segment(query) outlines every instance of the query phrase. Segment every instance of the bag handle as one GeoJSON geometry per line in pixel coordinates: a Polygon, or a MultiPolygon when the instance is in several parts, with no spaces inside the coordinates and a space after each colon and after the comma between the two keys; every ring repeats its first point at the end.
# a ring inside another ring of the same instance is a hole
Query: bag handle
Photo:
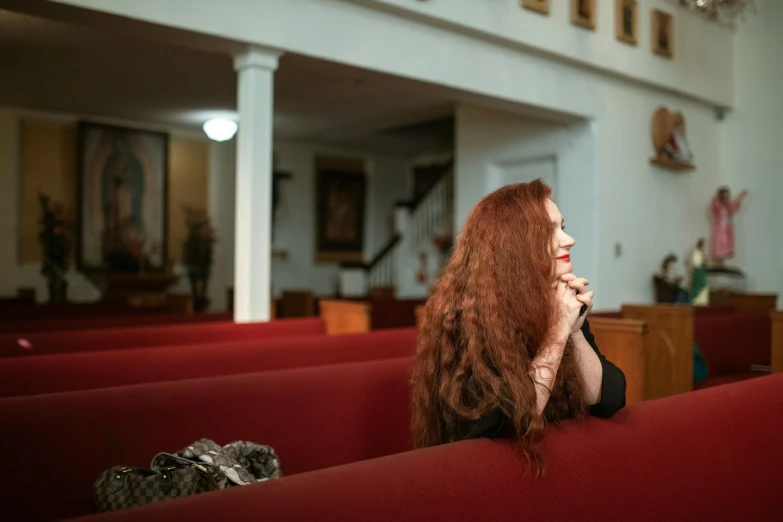
{"type": "MultiPolygon", "coordinates": [[[[204,462],[195,461],[178,455],[165,452],[160,452],[153,457],[150,468],[156,471],[157,467],[154,463],[161,457],[175,461],[183,467],[187,468],[194,467],[207,474],[207,467],[211,467],[219,469],[219,466],[215,464],[204,462]]],[[[173,469],[173,466],[170,466],[165,469],[173,469]]]]}

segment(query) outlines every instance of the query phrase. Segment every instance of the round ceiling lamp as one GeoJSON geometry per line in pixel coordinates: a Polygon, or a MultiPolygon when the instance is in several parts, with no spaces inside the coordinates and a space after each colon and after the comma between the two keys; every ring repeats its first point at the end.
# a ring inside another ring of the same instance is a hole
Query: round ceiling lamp
{"type": "Polygon", "coordinates": [[[206,121],[203,125],[203,129],[209,138],[215,141],[221,142],[229,140],[236,134],[238,127],[237,122],[226,119],[218,118],[206,121]]]}

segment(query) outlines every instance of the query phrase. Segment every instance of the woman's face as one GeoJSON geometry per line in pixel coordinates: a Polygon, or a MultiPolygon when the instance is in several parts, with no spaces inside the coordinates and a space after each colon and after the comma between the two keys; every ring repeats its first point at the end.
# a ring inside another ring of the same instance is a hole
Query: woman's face
{"type": "Polygon", "coordinates": [[[573,268],[570,259],[570,250],[575,244],[575,240],[565,232],[564,220],[557,206],[551,199],[547,199],[546,206],[549,217],[553,225],[552,248],[554,254],[555,274],[558,279],[563,275],[572,272],[573,268]]]}

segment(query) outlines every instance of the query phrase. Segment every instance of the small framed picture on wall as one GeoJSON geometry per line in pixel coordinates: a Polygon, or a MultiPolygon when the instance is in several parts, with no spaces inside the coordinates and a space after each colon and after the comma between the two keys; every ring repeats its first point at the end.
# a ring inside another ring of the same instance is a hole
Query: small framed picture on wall
{"type": "Polygon", "coordinates": [[[654,53],[658,55],[669,59],[673,58],[673,17],[669,14],[659,10],[653,10],[652,15],[652,48],[654,53]]]}
{"type": "Polygon", "coordinates": [[[545,15],[549,15],[549,0],[521,0],[522,7],[545,15]]]}
{"type": "Polygon", "coordinates": [[[615,15],[616,23],[616,38],[620,41],[633,45],[637,45],[638,41],[638,5],[636,0],[616,0],[616,11],[615,15]]]}
{"type": "Polygon", "coordinates": [[[571,20],[572,24],[591,30],[594,30],[596,26],[596,5],[595,0],[571,0],[571,20]]]}

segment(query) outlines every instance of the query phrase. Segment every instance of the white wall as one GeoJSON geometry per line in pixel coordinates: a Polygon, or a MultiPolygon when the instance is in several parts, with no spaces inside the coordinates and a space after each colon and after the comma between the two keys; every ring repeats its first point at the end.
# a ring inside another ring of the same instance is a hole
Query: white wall
{"type": "MultiPolygon", "coordinates": [[[[686,253],[698,236],[709,236],[710,225],[704,208],[717,185],[739,172],[757,171],[746,180],[755,195],[737,226],[740,233],[751,227],[765,231],[741,237],[740,252],[764,247],[762,236],[772,234],[762,220],[778,224],[780,214],[762,194],[776,194],[770,172],[778,167],[772,147],[781,148],[773,127],[779,119],[778,107],[761,114],[765,106],[779,103],[773,93],[780,79],[779,58],[780,39],[772,33],[783,22],[774,1],[760,2],[758,20],[740,24],[735,61],[733,33],[667,0],[640,1],[640,44],[634,48],[613,40],[613,2],[599,2],[598,32],[592,33],[570,25],[563,1],[551,2],[554,11],[548,19],[518,8],[517,0],[454,0],[450,2],[306,0],[269,0],[262,2],[193,0],[186,11],[156,0],[58,0],[65,3],[362,67],[452,88],[486,99],[583,117],[589,130],[572,133],[577,158],[594,149],[586,166],[574,160],[572,169],[593,170],[592,182],[582,193],[593,210],[590,248],[595,249],[594,266],[598,307],[613,308],[624,302],[652,300],[651,275],[666,252],[686,253]],[[660,104],[683,112],[698,170],[690,173],[673,173],[651,167],[650,119],[660,104]],[[650,54],[650,10],[660,6],[675,16],[675,60],[667,60],[650,54]],[[730,114],[728,123],[716,122],[712,107],[733,105],[735,88],[750,112],[730,114]],[[755,114],[767,122],[754,131],[742,126],[724,136],[723,127],[755,114]],[[756,91],[747,84],[779,80],[756,91]],[[725,151],[734,142],[731,161],[723,162],[725,151]],[[621,243],[622,255],[615,258],[615,243],[621,243]],[[751,35],[753,26],[764,30],[759,36],[751,35]],[[757,216],[748,221],[752,204],[757,216]]],[[[779,254],[746,264],[754,286],[780,285],[779,254]]],[[[483,193],[469,182],[456,187],[464,218],[468,201],[476,201],[483,193]]],[[[572,204],[581,203],[575,190],[572,204]]]]}
{"type": "Polygon", "coordinates": [[[486,179],[490,163],[517,161],[554,154],[557,158],[557,201],[578,244],[574,254],[575,268],[590,279],[596,292],[596,308],[614,309],[624,302],[650,302],[653,297],[651,278],[662,258],[669,252],[675,252],[683,259],[698,237],[707,236],[711,227],[704,209],[721,176],[719,128],[710,108],[698,103],[626,85],[617,80],[606,78],[590,87],[593,95],[602,97],[601,114],[594,119],[566,127],[473,108],[461,108],[458,112],[456,221],[461,225],[472,207],[486,192],[486,179]],[[673,173],[650,166],[648,159],[652,155],[649,130],[650,116],[660,103],[685,113],[689,139],[696,156],[697,171],[689,173],[673,173]],[[621,250],[619,258],[614,253],[618,242],[621,250]]]}
{"type": "Polygon", "coordinates": [[[732,97],[731,73],[732,40],[728,31],[715,24],[705,23],[702,17],[676,5],[670,0],[641,0],[638,9],[638,46],[620,44],[615,37],[615,1],[597,1],[596,30],[591,32],[570,24],[571,0],[550,0],[550,14],[546,16],[521,8],[519,0],[451,0],[447,2],[399,0],[370,0],[370,3],[431,23],[448,23],[453,30],[464,31],[501,41],[507,45],[520,46],[551,54],[554,59],[562,59],[603,72],[634,79],[656,87],[670,89],[719,104],[730,104],[732,97]],[[676,58],[673,62],[650,53],[653,9],[659,9],[674,15],[674,41],[676,58]]]}
{"type": "MultiPolygon", "coordinates": [[[[621,75],[718,105],[731,105],[732,44],[730,32],[667,0],[645,0],[639,3],[639,47],[628,46],[614,40],[614,1],[598,1],[599,17],[595,33],[571,25],[567,0],[550,0],[552,15],[545,17],[519,7],[519,0],[459,0],[420,2],[413,0],[266,0],[262,2],[190,0],[187,9],[173,8],[172,3],[155,0],[55,0],[68,4],[222,37],[235,41],[257,44],[495,96],[555,108],[563,107],[563,101],[546,93],[560,79],[514,62],[531,59],[531,64],[553,60],[559,68],[570,67],[566,62],[577,64],[580,72],[585,66],[594,71],[621,75]],[[653,56],[650,50],[651,8],[660,8],[675,15],[676,61],[653,56]],[[527,83],[545,88],[539,92],[525,92],[527,83]]],[[[590,104],[577,99],[567,104],[570,111],[589,113],[590,104]]],[[[569,87],[576,93],[580,87],[578,82],[569,87]]]]}
{"type": "MultiPolygon", "coordinates": [[[[357,157],[366,160],[368,181],[365,234],[365,259],[369,260],[384,246],[391,233],[391,219],[395,202],[409,198],[411,193],[409,160],[400,156],[373,154],[322,147],[310,144],[276,143],[281,169],[292,171],[293,179],[281,183],[281,200],[277,224],[275,248],[288,250],[288,260],[273,260],[273,291],[276,295],[283,289],[311,289],[318,295],[333,295],[336,288],[337,264],[315,264],[315,183],[314,162],[317,154],[357,157]]],[[[18,264],[18,229],[20,181],[19,143],[20,121],[27,117],[64,122],[76,122],[77,116],[35,112],[0,107],[0,239],[3,246],[0,250],[0,295],[15,295],[19,286],[35,286],[39,300],[45,300],[47,295],[45,281],[39,273],[40,263],[18,264]]],[[[233,285],[235,170],[236,144],[232,142],[210,144],[209,208],[218,239],[209,290],[212,309],[223,310],[226,306],[226,288],[233,285]]],[[[72,270],[68,275],[70,300],[91,301],[101,298],[99,292],[84,276],[72,270]]],[[[189,293],[189,284],[184,276],[171,291],[189,293]]],[[[204,137],[176,129],[167,129],[172,135],[189,138],[204,137]]],[[[178,266],[174,270],[184,275],[182,268],[178,266]]],[[[106,123],[129,124],[113,120],[106,123]]]]}
{"type": "Polygon", "coordinates": [[[412,193],[411,162],[405,157],[385,154],[370,156],[368,162],[368,190],[367,211],[365,235],[365,258],[368,262],[386,245],[393,233],[395,202],[411,199],[412,193]]]}
{"type": "Polygon", "coordinates": [[[778,308],[783,308],[783,105],[781,101],[781,85],[783,81],[783,61],[779,55],[783,45],[783,3],[778,0],[758,0],[759,16],[751,16],[741,25],[736,37],[736,75],[734,83],[736,106],[721,125],[724,137],[723,148],[725,180],[736,193],[746,187],[750,193],[742,210],[735,219],[736,245],[736,258],[731,262],[746,272],[750,289],[757,292],[778,292],[778,308]]]}
{"type": "Polygon", "coordinates": [[[210,309],[216,311],[223,311],[228,309],[227,295],[227,287],[233,286],[234,276],[235,203],[236,199],[235,189],[236,175],[236,140],[224,142],[210,142],[209,188],[209,212],[217,239],[214,247],[213,270],[208,289],[210,301],[210,309]]]}
{"type": "Polygon", "coordinates": [[[462,106],[457,109],[456,184],[455,220],[459,229],[475,205],[484,196],[498,186],[494,177],[510,167],[532,161],[544,159],[554,162],[556,183],[552,187],[558,205],[566,220],[569,233],[578,240],[573,253],[573,263],[578,274],[589,279],[596,289],[600,287],[597,265],[597,243],[595,221],[597,210],[597,175],[594,159],[594,131],[590,125],[580,124],[569,127],[472,107],[462,106]]]}
{"type": "Polygon", "coordinates": [[[623,302],[651,302],[653,298],[651,277],[667,252],[674,252],[682,259],[700,237],[708,237],[711,226],[705,208],[721,179],[723,170],[720,143],[720,125],[710,108],[695,102],[642,89],[634,89],[618,85],[607,85],[603,92],[606,101],[602,116],[593,120],[596,128],[599,182],[598,220],[597,225],[600,278],[602,282],[602,308],[616,307],[623,302]],[[652,167],[647,161],[652,154],[649,126],[651,115],[660,103],[682,111],[686,119],[688,139],[695,155],[696,171],[679,173],[652,167]],[[622,257],[614,257],[614,246],[618,241],[622,247],[622,257]]]}
{"type": "MultiPolygon", "coordinates": [[[[286,259],[272,258],[272,294],[278,297],[283,290],[311,290],[317,295],[334,295],[337,289],[338,263],[317,263],[315,239],[316,227],[315,202],[316,192],[315,159],[318,154],[364,159],[367,170],[367,191],[365,226],[365,243],[364,258],[368,261],[384,246],[391,236],[391,220],[395,202],[410,198],[410,167],[407,159],[401,156],[373,154],[349,150],[340,150],[315,144],[277,141],[274,145],[278,160],[278,169],[292,173],[292,179],[280,182],[280,201],[275,227],[274,249],[288,252],[286,259]]],[[[226,179],[226,193],[220,200],[224,210],[213,209],[219,239],[214,278],[210,285],[214,309],[224,309],[226,287],[233,285],[233,217],[229,209],[233,208],[233,191],[227,188],[233,185],[233,170],[235,151],[231,144],[220,145],[220,159],[210,167],[215,173],[213,185],[219,183],[218,178],[230,175],[232,179],[226,179]]]]}

